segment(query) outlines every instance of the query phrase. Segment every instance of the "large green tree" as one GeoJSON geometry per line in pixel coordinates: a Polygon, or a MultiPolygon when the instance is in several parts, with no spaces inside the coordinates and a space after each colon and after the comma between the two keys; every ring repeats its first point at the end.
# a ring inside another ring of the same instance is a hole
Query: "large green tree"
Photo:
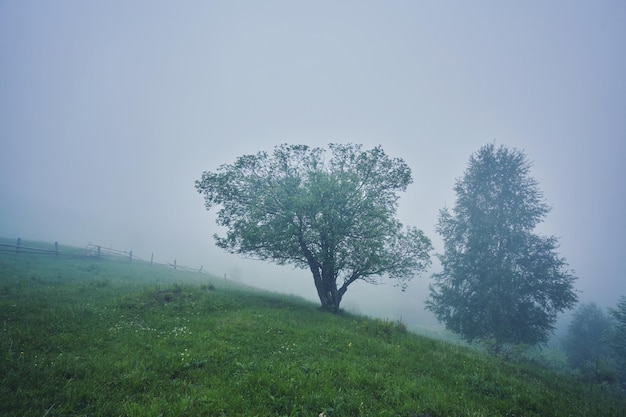
{"type": "Polygon", "coordinates": [[[227,229],[226,236],[215,235],[217,245],[227,251],[262,260],[266,260],[310,270],[323,309],[336,312],[349,285],[359,280],[375,284],[382,275],[394,278],[403,289],[410,278],[426,269],[430,263],[431,242],[421,231],[413,227],[403,227],[395,217],[399,192],[404,191],[412,181],[410,169],[402,159],[388,157],[380,147],[364,151],[360,145],[329,144],[330,156],[326,149],[284,144],[276,147],[272,153],[263,152],[239,157],[233,164],[222,165],[216,172],[204,172],[196,185],[197,192],[204,194],[206,209],[221,205],[216,222],[227,229]]]}
{"type": "Polygon", "coordinates": [[[444,253],[439,256],[443,271],[434,275],[427,306],[446,327],[468,341],[489,342],[496,352],[505,344],[535,344],[547,341],[559,312],[572,307],[578,299],[572,287],[575,277],[568,269],[565,260],[557,254],[558,240],[555,236],[541,236],[533,232],[549,211],[536,180],[530,176],[530,165],[523,151],[488,144],[472,155],[463,177],[457,181],[454,188],[457,198],[452,210],[445,208],[440,211],[436,230],[443,237],[444,253]]]}

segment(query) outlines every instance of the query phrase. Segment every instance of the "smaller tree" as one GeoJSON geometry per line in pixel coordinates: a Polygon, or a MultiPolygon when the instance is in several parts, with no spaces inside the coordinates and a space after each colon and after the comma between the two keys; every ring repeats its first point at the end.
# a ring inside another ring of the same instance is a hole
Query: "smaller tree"
{"type": "Polygon", "coordinates": [[[622,296],[619,300],[616,308],[610,308],[609,310],[610,314],[615,321],[615,326],[610,338],[610,342],[618,354],[626,361],[626,297],[622,296]]]}
{"type": "Polygon", "coordinates": [[[614,326],[608,338],[608,342],[613,349],[615,353],[620,371],[621,382],[626,385],[626,297],[622,296],[619,300],[616,308],[609,309],[609,312],[614,321],[614,326]]]}
{"type": "Polygon", "coordinates": [[[611,329],[611,320],[595,303],[581,304],[575,312],[572,320],[569,326],[567,335],[563,341],[563,346],[567,355],[569,364],[574,368],[593,370],[597,368],[601,359],[607,360],[611,353],[609,347],[606,342],[606,337],[611,329]]]}
{"type": "Polygon", "coordinates": [[[446,327],[468,341],[490,343],[494,352],[499,352],[504,345],[536,344],[546,342],[553,329],[557,313],[573,306],[577,299],[573,289],[574,275],[568,270],[565,260],[557,254],[558,240],[555,236],[541,236],[534,233],[534,229],[543,219],[549,211],[536,180],[530,176],[530,164],[522,151],[491,145],[483,147],[472,156],[462,179],[457,180],[454,189],[458,198],[451,212],[446,208],[441,210],[436,230],[443,238],[445,253],[439,256],[443,271],[433,275],[435,282],[431,287],[427,306],[446,327]]]}

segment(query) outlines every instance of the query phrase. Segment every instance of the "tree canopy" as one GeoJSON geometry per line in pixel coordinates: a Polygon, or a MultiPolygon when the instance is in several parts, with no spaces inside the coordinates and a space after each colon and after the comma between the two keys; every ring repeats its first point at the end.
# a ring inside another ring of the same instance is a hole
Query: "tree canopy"
{"type": "Polygon", "coordinates": [[[262,260],[267,260],[311,270],[322,308],[338,312],[341,300],[349,285],[359,280],[376,284],[381,276],[393,278],[403,289],[413,276],[422,272],[430,265],[431,241],[416,227],[404,227],[395,217],[400,192],[405,190],[412,181],[410,169],[402,159],[388,157],[380,146],[366,151],[358,144],[329,144],[330,157],[326,149],[284,144],[276,147],[272,153],[263,152],[239,157],[234,163],[220,166],[216,172],[204,172],[196,185],[197,192],[204,194],[206,209],[221,205],[216,222],[227,229],[226,236],[215,235],[217,245],[227,251],[262,260]]]}
{"type": "Polygon", "coordinates": [[[620,370],[620,377],[623,385],[626,386],[626,296],[621,296],[616,307],[609,309],[609,313],[614,322],[614,326],[609,336],[608,341],[610,345],[613,349],[617,357],[618,363],[620,370]]]}
{"type": "Polygon", "coordinates": [[[567,355],[570,365],[574,368],[592,368],[597,367],[598,359],[609,357],[612,353],[607,345],[605,340],[612,328],[611,320],[602,310],[598,305],[592,302],[580,305],[575,311],[566,336],[563,341],[563,346],[567,355]]]}
{"type": "Polygon", "coordinates": [[[549,211],[536,180],[530,176],[530,165],[523,151],[488,144],[472,155],[463,177],[456,181],[454,188],[457,197],[453,209],[444,208],[440,212],[436,231],[443,237],[444,253],[438,256],[442,265],[442,272],[433,275],[435,282],[431,287],[427,307],[449,329],[469,341],[491,342],[496,351],[505,344],[535,344],[545,342],[552,331],[557,313],[573,306],[578,298],[573,290],[574,274],[567,269],[566,260],[557,254],[558,240],[555,236],[541,236],[533,232],[549,211]]]}

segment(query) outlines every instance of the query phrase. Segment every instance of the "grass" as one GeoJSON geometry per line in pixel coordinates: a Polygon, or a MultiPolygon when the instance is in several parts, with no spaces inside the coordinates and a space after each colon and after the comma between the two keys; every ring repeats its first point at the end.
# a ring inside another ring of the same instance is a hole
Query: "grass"
{"type": "Polygon", "coordinates": [[[52,256],[0,253],[0,416],[396,416],[419,417],[462,416],[626,416],[626,399],[610,387],[594,385],[526,363],[509,363],[462,346],[415,335],[399,323],[346,314],[336,315],[320,312],[315,304],[297,298],[259,291],[196,273],[187,273],[154,266],[92,259],[56,259],[52,256]]]}

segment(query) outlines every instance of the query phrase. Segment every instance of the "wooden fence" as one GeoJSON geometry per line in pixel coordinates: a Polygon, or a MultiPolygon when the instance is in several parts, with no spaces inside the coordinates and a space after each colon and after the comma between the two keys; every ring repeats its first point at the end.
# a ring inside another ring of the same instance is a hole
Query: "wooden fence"
{"type": "MultiPolygon", "coordinates": [[[[37,247],[24,245],[21,238],[18,238],[16,244],[0,243],[0,252],[14,253],[16,257],[22,254],[36,254],[67,258],[81,258],[106,259],[131,263],[135,262],[153,265],[168,267],[178,270],[189,272],[195,272],[213,276],[216,276],[203,270],[203,265],[198,269],[178,264],[175,258],[172,263],[159,263],[154,261],[154,253],[152,253],[149,261],[138,257],[132,251],[125,251],[90,243],[84,249],[76,248],[59,249],[59,244],[55,240],[54,244],[47,247],[37,247]]],[[[45,244],[38,243],[40,246],[45,244]]]]}

